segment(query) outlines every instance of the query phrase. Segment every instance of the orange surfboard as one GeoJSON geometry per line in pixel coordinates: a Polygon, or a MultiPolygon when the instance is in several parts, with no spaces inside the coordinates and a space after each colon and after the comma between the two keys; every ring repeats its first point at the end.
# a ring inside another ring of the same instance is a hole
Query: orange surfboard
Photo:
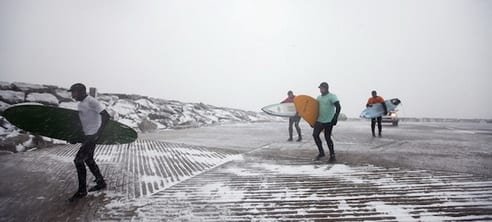
{"type": "Polygon", "coordinates": [[[294,98],[294,104],[296,108],[297,111],[301,117],[313,127],[314,127],[318,117],[318,102],[315,98],[305,95],[299,95],[294,98]]]}

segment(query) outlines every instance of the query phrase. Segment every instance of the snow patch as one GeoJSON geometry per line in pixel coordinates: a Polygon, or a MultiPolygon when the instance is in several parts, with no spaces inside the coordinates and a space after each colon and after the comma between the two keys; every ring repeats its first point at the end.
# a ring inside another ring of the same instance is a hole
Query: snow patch
{"type": "Polygon", "coordinates": [[[381,201],[375,201],[367,203],[370,208],[374,209],[378,212],[395,217],[397,221],[419,221],[411,216],[410,211],[410,210],[404,208],[404,207],[396,205],[389,205],[381,201]]]}
{"type": "Polygon", "coordinates": [[[351,210],[351,207],[347,204],[346,200],[339,200],[338,209],[345,211],[351,210]]]}
{"type": "Polygon", "coordinates": [[[38,102],[50,104],[58,104],[59,102],[57,98],[53,95],[48,93],[29,93],[27,96],[26,101],[33,102],[38,102]]]}
{"type": "Polygon", "coordinates": [[[291,175],[297,175],[320,176],[327,176],[331,174],[329,170],[333,166],[322,166],[322,167],[310,165],[279,165],[273,164],[259,163],[253,165],[253,168],[258,168],[262,169],[276,173],[291,175]]]}
{"type": "Polygon", "coordinates": [[[208,184],[204,186],[200,189],[200,192],[206,193],[210,193],[211,197],[210,195],[211,202],[238,202],[244,199],[245,197],[245,191],[239,190],[232,190],[230,186],[225,185],[222,183],[211,183],[213,184],[208,184]]]}
{"type": "Polygon", "coordinates": [[[18,152],[22,152],[26,150],[25,146],[22,144],[17,144],[16,147],[16,151],[18,152]]]}

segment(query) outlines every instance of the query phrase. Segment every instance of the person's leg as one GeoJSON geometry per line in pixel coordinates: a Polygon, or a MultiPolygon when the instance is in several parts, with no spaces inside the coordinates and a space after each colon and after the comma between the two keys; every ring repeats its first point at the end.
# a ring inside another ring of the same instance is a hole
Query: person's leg
{"type": "Polygon", "coordinates": [[[84,143],[83,143],[76,155],[74,161],[75,166],[76,168],[78,180],[78,188],[77,192],[68,200],[71,202],[81,198],[87,195],[86,174],[86,170],[85,165],[84,163],[88,156],[86,144],[84,143]]]}
{"type": "Polygon", "coordinates": [[[289,120],[289,129],[288,127],[289,133],[289,137],[288,141],[292,141],[293,139],[293,127],[294,121],[293,117],[290,117],[289,120]]]}
{"type": "Polygon", "coordinates": [[[85,163],[84,163],[88,156],[86,144],[82,144],[82,145],[79,149],[74,160],[74,163],[76,168],[78,179],[78,184],[79,182],[78,189],[80,191],[86,191],[86,168],[85,163]]]}
{"type": "Polygon", "coordinates": [[[377,119],[378,129],[378,135],[381,136],[382,130],[382,117],[378,117],[377,119]]]}
{"type": "Polygon", "coordinates": [[[335,158],[334,145],[333,141],[331,137],[333,128],[333,125],[330,123],[328,123],[324,125],[324,129],[325,139],[327,141],[328,149],[329,147],[330,157],[330,161],[333,161],[335,158]]]}
{"type": "Polygon", "coordinates": [[[94,159],[94,153],[96,145],[95,143],[90,143],[92,144],[88,144],[88,156],[85,162],[96,179],[95,182],[98,184],[95,186],[88,190],[93,191],[105,188],[106,184],[102,175],[99,168],[94,159]]]}
{"type": "Polygon", "coordinates": [[[322,142],[320,138],[320,134],[323,129],[323,125],[321,123],[317,122],[316,121],[313,131],[313,137],[314,139],[319,152],[317,159],[321,158],[321,157],[325,156],[324,151],[322,146],[322,142]]]}
{"type": "Polygon", "coordinates": [[[372,136],[374,137],[376,136],[375,132],[376,118],[372,118],[371,121],[371,128],[372,136]]]}
{"type": "Polygon", "coordinates": [[[299,128],[300,117],[296,117],[294,124],[298,135],[298,140],[296,141],[300,141],[302,140],[302,136],[300,126],[299,128]]]}

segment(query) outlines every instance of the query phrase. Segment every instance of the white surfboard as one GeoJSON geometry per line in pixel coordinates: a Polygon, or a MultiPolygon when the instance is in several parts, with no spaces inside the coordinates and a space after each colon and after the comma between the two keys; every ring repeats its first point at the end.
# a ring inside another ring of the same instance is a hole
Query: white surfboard
{"type": "MultiPolygon", "coordinates": [[[[380,103],[376,103],[378,104],[375,104],[371,107],[366,107],[368,108],[364,109],[360,115],[361,118],[364,118],[369,119],[379,117],[384,115],[384,109],[382,104],[380,103]]],[[[393,111],[397,108],[396,107],[402,102],[397,98],[394,98],[389,100],[385,100],[386,107],[388,112],[393,111]]]]}
{"type": "Polygon", "coordinates": [[[261,110],[270,115],[284,117],[291,117],[295,116],[297,112],[295,107],[294,103],[281,103],[279,104],[274,104],[261,108],[261,110]]]}

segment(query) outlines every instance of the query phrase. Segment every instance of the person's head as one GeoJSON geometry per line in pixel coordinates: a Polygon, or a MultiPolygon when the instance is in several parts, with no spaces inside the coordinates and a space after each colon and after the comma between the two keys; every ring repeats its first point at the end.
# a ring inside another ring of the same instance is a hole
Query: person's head
{"type": "Polygon", "coordinates": [[[289,90],[287,94],[289,98],[295,97],[294,96],[293,92],[289,90]]]}
{"type": "Polygon", "coordinates": [[[372,97],[376,97],[377,95],[376,89],[375,91],[374,89],[371,93],[372,97]]]}
{"type": "Polygon", "coordinates": [[[71,92],[72,98],[73,98],[77,101],[82,101],[87,95],[86,88],[84,84],[80,83],[75,83],[77,84],[73,84],[68,91],[71,92]]]}
{"type": "Polygon", "coordinates": [[[329,92],[329,87],[328,83],[324,82],[322,82],[319,86],[319,88],[322,95],[323,93],[323,95],[329,92]]]}

